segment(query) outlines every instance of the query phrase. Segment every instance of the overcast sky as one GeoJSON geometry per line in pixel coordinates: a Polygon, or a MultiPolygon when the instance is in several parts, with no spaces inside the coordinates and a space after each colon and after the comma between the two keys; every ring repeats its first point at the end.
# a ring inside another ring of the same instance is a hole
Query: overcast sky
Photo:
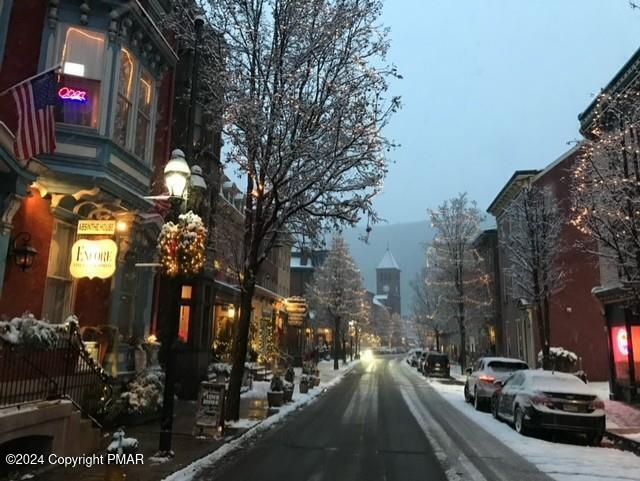
{"type": "Polygon", "coordinates": [[[640,10],[631,10],[628,0],[386,0],[383,21],[391,30],[390,60],[396,64],[405,79],[394,82],[392,93],[402,95],[404,106],[385,132],[402,145],[389,157],[395,161],[385,182],[385,192],[375,201],[378,212],[392,224],[425,219],[427,207],[434,207],[444,199],[466,190],[484,211],[515,169],[543,168],[570,147],[565,143],[578,137],[577,115],[590,103],[593,94],[605,86],[640,46],[640,10]]]}

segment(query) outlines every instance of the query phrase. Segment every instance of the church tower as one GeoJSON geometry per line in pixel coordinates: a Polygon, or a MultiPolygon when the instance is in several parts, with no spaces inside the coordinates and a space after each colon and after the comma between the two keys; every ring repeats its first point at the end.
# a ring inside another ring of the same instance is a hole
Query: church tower
{"type": "Polygon", "coordinates": [[[401,314],[400,269],[388,246],[385,253],[376,269],[376,298],[387,306],[391,314],[401,314]]]}

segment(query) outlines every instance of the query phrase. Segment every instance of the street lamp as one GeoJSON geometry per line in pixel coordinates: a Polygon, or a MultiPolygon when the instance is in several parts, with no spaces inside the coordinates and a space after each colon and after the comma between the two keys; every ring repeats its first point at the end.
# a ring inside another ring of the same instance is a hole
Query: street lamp
{"type": "Polygon", "coordinates": [[[171,158],[165,167],[164,172],[165,183],[168,189],[169,193],[168,193],[170,201],[180,203],[184,198],[191,173],[189,166],[185,159],[185,155],[183,151],[179,149],[172,150],[171,158]]]}
{"type": "Polygon", "coordinates": [[[353,338],[355,321],[351,320],[350,322],[349,320],[349,325],[350,345],[350,361],[353,361],[354,356],[353,347],[353,338]]]}
{"type": "MultiPolygon", "coordinates": [[[[165,378],[159,442],[159,456],[173,456],[172,445],[172,428],[173,424],[176,370],[177,363],[175,346],[178,340],[181,288],[184,280],[179,275],[174,277],[167,277],[163,278],[166,288],[166,316],[165,328],[166,334],[162,342],[165,353],[165,378]]],[[[199,167],[190,168],[181,149],[177,149],[172,152],[172,156],[164,170],[164,178],[168,191],[168,198],[172,207],[171,217],[176,221],[183,208],[185,199],[191,194],[202,197],[207,186],[199,167]]]]}

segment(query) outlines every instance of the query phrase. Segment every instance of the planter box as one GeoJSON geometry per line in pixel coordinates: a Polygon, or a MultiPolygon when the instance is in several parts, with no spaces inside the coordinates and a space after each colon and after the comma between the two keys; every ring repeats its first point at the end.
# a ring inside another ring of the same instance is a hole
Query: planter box
{"type": "Polygon", "coordinates": [[[292,402],[293,392],[292,388],[291,390],[287,390],[283,391],[284,395],[284,401],[285,403],[292,402]]]}
{"type": "Polygon", "coordinates": [[[320,379],[319,377],[315,377],[314,380],[314,384],[315,386],[319,386],[320,384],[320,379]]]}
{"type": "Polygon", "coordinates": [[[300,392],[301,394],[305,394],[308,393],[309,388],[309,384],[307,383],[300,383],[299,388],[300,388],[300,392]]]}
{"type": "Polygon", "coordinates": [[[279,407],[283,405],[284,403],[284,392],[282,391],[275,391],[277,392],[268,391],[267,394],[267,398],[269,407],[279,407]]]}

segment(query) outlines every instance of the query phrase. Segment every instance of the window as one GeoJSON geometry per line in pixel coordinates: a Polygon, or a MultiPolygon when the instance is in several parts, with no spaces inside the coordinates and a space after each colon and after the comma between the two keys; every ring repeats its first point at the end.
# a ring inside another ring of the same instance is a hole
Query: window
{"type": "Polygon", "coordinates": [[[120,59],[119,84],[118,89],[116,111],[114,130],[114,141],[123,147],[127,147],[127,135],[132,108],[133,97],[134,61],[128,50],[122,48],[120,59]]]}
{"type": "Polygon", "coordinates": [[[140,78],[140,82],[138,92],[138,107],[135,140],[135,152],[141,159],[146,159],[146,154],[149,141],[151,114],[151,110],[153,98],[153,80],[149,74],[143,70],[140,78]]]}
{"type": "Polygon", "coordinates": [[[189,331],[192,290],[192,286],[188,285],[183,285],[181,289],[181,300],[179,322],[179,326],[178,337],[180,341],[185,343],[188,341],[189,331]]]}
{"type": "Polygon", "coordinates": [[[66,29],[62,51],[62,72],[59,76],[59,93],[60,101],[56,110],[56,120],[60,122],[94,128],[98,128],[98,122],[100,106],[101,82],[104,66],[105,34],[103,33],[71,26],[66,29]]]}
{"type": "Polygon", "coordinates": [[[71,305],[73,290],[73,280],[69,271],[71,250],[75,237],[75,228],[71,225],[56,221],[53,227],[52,241],[50,246],[43,312],[45,318],[53,322],[62,322],[71,312],[71,305]]]}
{"type": "Polygon", "coordinates": [[[155,97],[153,76],[141,67],[140,63],[128,49],[122,47],[120,55],[118,92],[113,135],[113,140],[126,149],[134,153],[147,164],[150,160],[152,130],[152,116],[155,97]]]}

